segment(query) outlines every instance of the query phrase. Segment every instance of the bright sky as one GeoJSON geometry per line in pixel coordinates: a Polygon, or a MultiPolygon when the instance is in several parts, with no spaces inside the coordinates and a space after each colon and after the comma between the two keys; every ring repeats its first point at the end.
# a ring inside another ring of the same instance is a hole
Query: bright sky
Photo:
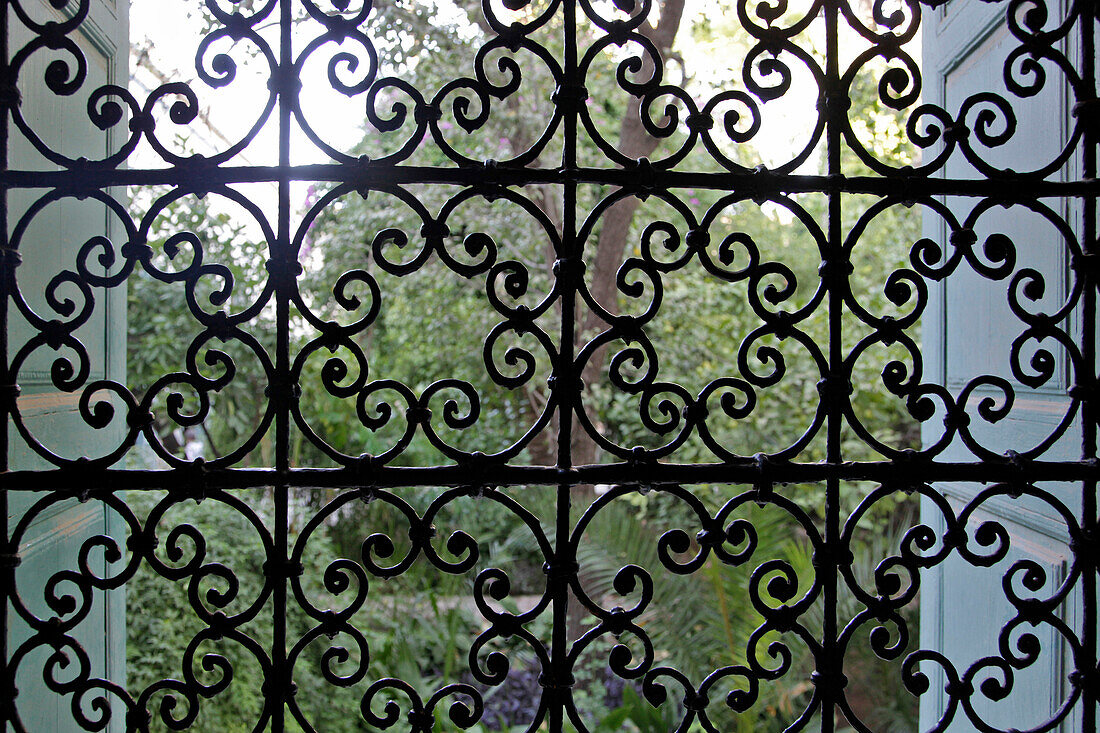
{"type": "MultiPolygon", "coordinates": [[[[187,81],[198,94],[209,124],[229,140],[237,141],[253,126],[267,101],[267,68],[262,56],[234,49],[231,57],[239,63],[236,81],[221,89],[213,89],[197,78],[194,53],[201,37],[201,22],[195,3],[158,0],[135,0],[131,7],[131,36],[133,48],[145,51],[148,60],[163,75],[160,79],[146,66],[131,60],[132,72],[141,88],[135,90],[140,101],[164,81],[187,81]]],[[[718,0],[689,0],[676,45],[692,78],[692,90],[702,102],[716,85],[740,87],[742,49],[729,47],[730,27],[738,23],[735,14],[719,11],[718,0]],[[692,33],[705,20],[712,26],[709,34],[692,33]]],[[[790,159],[794,151],[802,148],[814,118],[817,88],[809,72],[797,64],[792,64],[792,88],[786,95],[763,106],[764,125],[752,144],[772,168],[790,159]]],[[[318,52],[305,67],[301,101],[311,123],[327,142],[346,152],[362,138],[364,109],[363,95],[351,99],[333,91],[327,77],[329,53],[318,52]]],[[[276,163],[278,133],[273,115],[238,163],[263,165],[276,163]]],[[[295,163],[324,162],[329,159],[299,132],[292,136],[292,154],[295,163]]],[[[207,143],[196,139],[206,125],[195,122],[180,131],[187,134],[191,153],[227,148],[229,144],[210,135],[207,143]]],[[[131,159],[131,165],[157,167],[163,163],[145,146],[131,159]]],[[[171,124],[164,110],[158,117],[158,133],[164,142],[172,141],[171,124]]],[[[308,23],[295,42],[300,47],[318,33],[318,26],[308,23]]],[[[819,22],[800,43],[822,45],[819,22]]],[[[206,56],[208,66],[218,51],[231,51],[229,40],[218,42],[206,56]]],[[[866,44],[850,36],[845,55],[851,57],[866,44]]],[[[790,12],[794,13],[809,0],[789,0],[790,12]]],[[[260,31],[276,41],[277,29],[272,25],[260,31]]],[[[920,39],[911,44],[911,53],[919,53],[920,39]]],[[[457,8],[449,5],[451,18],[461,17],[457,8]]],[[[340,49],[355,52],[358,48],[349,43],[340,49]]],[[[817,162],[811,159],[809,173],[817,162]]]]}
{"type": "MultiPolygon", "coordinates": [[[[136,51],[147,51],[149,61],[170,80],[188,82],[197,93],[208,121],[227,139],[236,142],[250,129],[267,102],[265,63],[261,59],[245,64],[247,56],[234,52],[233,57],[239,64],[236,80],[225,88],[213,89],[197,77],[195,60],[196,50],[201,38],[202,22],[193,5],[179,2],[133,2],[130,17],[131,46],[136,51]]],[[[259,138],[248,149],[242,161],[256,166],[277,163],[277,126],[269,119],[259,138]]],[[[131,74],[136,82],[146,88],[159,86],[163,81],[131,57],[131,74]]],[[[359,138],[356,125],[343,125],[344,143],[350,146],[359,138]]],[[[309,150],[308,142],[300,137],[295,140],[295,150],[300,156],[309,150]]],[[[208,144],[217,149],[229,147],[224,140],[211,137],[208,144]]],[[[204,125],[194,123],[181,132],[202,134],[204,125]]],[[[162,135],[170,124],[162,113],[157,132],[162,135]]],[[[205,152],[202,142],[190,139],[195,152],[205,152]]],[[[136,165],[156,165],[157,158],[133,162],[136,165]]],[[[222,41],[214,49],[229,50],[230,43],[222,41]]],[[[139,100],[149,93],[143,90],[139,100]]],[[[216,54],[208,53],[208,60],[216,54]]]]}

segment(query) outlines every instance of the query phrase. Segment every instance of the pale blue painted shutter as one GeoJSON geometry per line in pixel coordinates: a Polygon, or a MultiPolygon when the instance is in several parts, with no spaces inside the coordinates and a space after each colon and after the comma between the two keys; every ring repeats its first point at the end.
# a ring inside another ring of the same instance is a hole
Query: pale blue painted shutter
{"type": "MultiPolygon", "coordinates": [[[[118,131],[102,132],[90,123],[87,106],[90,93],[107,82],[126,86],[128,75],[127,0],[92,0],[88,19],[71,36],[86,57],[89,75],[78,92],[70,97],[54,95],[43,82],[49,62],[61,56],[39,51],[20,73],[21,113],[37,134],[53,148],[70,157],[104,158],[117,142],[118,131]]],[[[46,600],[46,584],[59,571],[76,569],[80,547],[98,534],[125,540],[123,521],[99,501],[67,501],[24,516],[46,494],[10,493],[8,531],[19,531],[18,598],[41,620],[72,615],[52,609],[46,600]]],[[[122,229],[117,219],[107,216],[103,204],[67,199],[42,210],[19,243],[22,261],[17,271],[20,292],[44,318],[62,318],[43,299],[48,282],[63,270],[76,270],[76,252],[89,239],[98,235],[110,238],[118,251],[122,229]]],[[[65,457],[100,456],[119,444],[124,418],[103,431],[85,425],[77,410],[81,391],[62,391],[51,380],[50,369],[59,352],[40,347],[19,370],[19,411],[26,426],[50,449],[65,457]]],[[[122,589],[94,593],[90,611],[71,634],[88,654],[92,676],[125,684],[125,599],[122,589]]],[[[95,290],[95,311],[78,333],[92,362],[89,381],[105,378],[125,382],[125,290],[95,290]]],[[[51,691],[42,677],[50,647],[42,646],[21,661],[16,679],[18,716],[28,731],[81,731],[73,717],[72,696],[51,691]]],[[[11,125],[9,165],[13,170],[57,170],[11,125]]],[[[11,469],[46,469],[51,465],[28,447],[11,428],[11,469]]],[[[8,307],[11,358],[34,332],[14,307],[8,307]]],[[[14,228],[33,201],[47,190],[9,192],[10,227],[14,228]]],[[[9,608],[9,654],[15,654],[32,630],[9,608]]],[[[33,36],[12,16],[9,21],[11,54],[15,54],[33,36]]],[[[23,2],[37,20],[65,17],[44,0],[23,2]]],[[[125,709],[115,698],[109,730],[125,730],[125,709]]],[[[91,571],[104,576],[109,572],[102,552],[92,552],[91,571]]],[[[70,680],[76,661],[70,653],[70,666],[55,673],[60,680],[70,680]]],[[[87,695],[81,707],[93,720],[99,715],[90,707],[95,695],[87,695]]],[[[79,593],[63,582],[57,590],[79,597],[79,593]]],[[[121,201],[125,192],[114,192],[121,201]]]]}
{"type": "MultiPolygon", "coordinates": [[[[981,254],[990,235],[1003,234],[1014,243],[1016,260],[1011,274],[994,280],[979,276],[967,262],[935,287],[922,326],[927,381],[946,385],[956,397],[968,382],[987,374],[1008,379],[1016,396],[1010,412],[997,422],[985,422],[975,408],[985,396],[1001,404],[1005,396],[993,385],[979,388],[968,404],[971,430],[984,447],[1001,456],[1010,450],[1023,454],[1057,431],[1072,405],[1067,393],[1073,379],[1067,354],[1048,340],[1043,343],[1055,358],[1053,377],[1036,387],[1021,383],[1009,365],[1013,342],[1027,327],[1010,309],[1008,294],[1013,276],[1028,267],[1041,274],[1046,292],[1028,307],[1034,312],[1051,312],[1064,302],[1070,287],[1070,249],[1049,220],[1023,206],[992,206],[972,221],[976,253],[991,266],[996,262],[981,254]]],[[[953,552],[946,562],[923,575],[921,587],[921,648],[943,652],[962,677],[979,658],[1003,655],[998,643],[1002,629],[1017,613],[1001,585],[1006,574],[1021,559],[1038,563],[1047,577],[1040,591],[1026,591],[1016,575],[1013,586],[1028,597],[1048,597],[1065,577],[1071,558],[1066,523],[1051,506],[1037,500],[1000,497],[981,502],[967,526],[969,548],[982,555],[991,551],[981,546],[975,533],[982,522],[998,522],[1011,538],[1007,555],[991,567],[979,567],[953,552]]],[[[968,98],[989,90],[1009,100],[1018,129],[1003,146],[984,147],[971,136],[973,147],[984,160],[1001,170],[1032,171],[1057,158],[1069,136],[1072,103],[1064,77],[1048,64],[1046,83],[1035,96],[1019,97],[1005,86],[1005,60],[1020,44],[1005,22],[1009,3],[952,2],[937,10],[924,9],[924,98],[956,116],[968,98]]],[[[978,674],[971,699],[978,717],[1001,729],[1027,729],[1054,717],[1071,690],[1069,648],[1052,626],[1024,624],[1008,638],[1013,648],[1023,633],[1035,635],[1042,649],[1037,661],[1015,671],[1010,694],[1003,700],[990,700],[979,687],[997,673],[978,674]]],[[[946,679],[935,664],[921,665],[933,683],[921,702],[921,730],[932,729],[947,708],[946,679]]],[[[1081,457],[1080,415],[1041,456],[1047,461],[1073,461],[1081,457]]],[[[937,484],[958,515],[987,486],[957,482],[937,484]]],[[[951,253],[951,226],[926,208],[923,234],[951,253]]],[[[1049,208],[1079,232],[1081,215],[1078,203],[1062,199],[1044,199],[1049,208]]],[[[956,149],[944,172],[948,178],[984,178],[956,149]]],[[[1080,484],[1040,484],[1068,507],[1080,507],[1080,484]]],[[[946,526],[941,513],[930,500],[924,500],[921,519],[941,536],[946,526]]],[[[947,206],[963,224],[981,199],[948,198],[947,206]]],[[[1057,613],[1071,628],[1080,629],[1079,597],[1073,596],[1057,613]]],[[[977,461],[975,454],[957,438],[941,457],[948,461],[977,461]]],[[[1079,178],[1079,158],[1076,154],[1047,180],[1079,178]]],[[[932,445],[944,430],[940,421],[930,421],[924,428],[924,445],[932,445]]],[[[948,731],[976,730],[960,708],[948,731]]],[[[1051,26],[1067,13],[1066,2],[1048,3],[1051,26]]],[[[1063,325],[1071,337],[1079,339],[1079,312],[1063,325]]],[[[1078,57],[1075,31],[1062,49],[1071,60],[1078,57]]],[[[1080,730],[1080,704],[1063,727],[1080,730]]],[[[997,110],[991,132],[1003,131],[1007,116],[997,110]]],[[[1027,374],[1034,343],[1027,344],[1021,362],[1027,374]]],[[[977,108],[965,120],[972,131],[976,126],[977,108]]]]}

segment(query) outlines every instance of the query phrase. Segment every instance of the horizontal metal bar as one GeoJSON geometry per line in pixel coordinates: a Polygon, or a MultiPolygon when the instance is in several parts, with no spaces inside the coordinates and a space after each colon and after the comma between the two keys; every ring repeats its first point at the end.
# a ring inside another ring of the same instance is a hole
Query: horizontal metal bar
{"type": "Polygon", "coordinates": [[[360,188],[377,188],[399,184],[429,184],[518,186],[567,182],[619,186],[643,190],[689,188],[711,189],[756,196],[801,193],[845,193],[895,197],[906,200],[945,195],[993,198],[1010,202],[1056,197],[1083,197],[1100,195],[1100,182],[1096,178],[1067,181],[1039,181],[1022,176],[1013,178],[968,180],[915,176],[882,177],[862,176],[789,175],[769,171],[735,172],[658,171],[651,168],[645,177],[635,169],[607,168],[582,168],[569,172],[554,168],[512,168],[490,162],[464,167],[381,166],[370,162],[289,166],[222,166],[202,164],[161,169],[122,169],[42,171],[18,170],[0,171],[0,188],[26,189],[78,188],[88,190],[115,186],[152,185],[207,189],[219,185],[289,181],[348,183],[360,188]]]}
{"type": "Polygon", "coordinates": [[[284,482],[294,488],[335,488],[485,485],[501,486],[574,484],[632,484],[649,485],[723,483],[749,485],[811,483],[831,479],[905,485],[940,482],[1062,482],[1100,479],[1100,461],[1092,459],[1071,462],[976,463],[910,462],[772,463],[766,461],[731,464],[622,464],[589,465],[565,469],[547,466],[483,466],[385,467],[362,470],[347,468],[318,469],[312,468],[293,469],[282,475],[274,469],[218,469],[118,470],[57,469],[46,471],[11,471],[0,475],[0,491],[53,491],[78,492],[103,488],[123,490],[190,488],[199,485],[214,489],[248,489],[284,482]]]}

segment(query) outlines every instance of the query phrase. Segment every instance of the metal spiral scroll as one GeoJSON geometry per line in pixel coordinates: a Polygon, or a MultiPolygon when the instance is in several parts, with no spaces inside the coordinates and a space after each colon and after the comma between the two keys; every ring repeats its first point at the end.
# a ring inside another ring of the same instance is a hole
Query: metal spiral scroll
{"type": "Polygon", "coordinates": [[[757,715],[767,687],[803,678],[787,728],[873,730],[847,677],[862,646],[892,667],[898,695],[939,696],[932,731],[965,724],[987,733],[1011,730],[989,715],[1043,659],[1064,655],[1063,698],[1028,730],[1090,729],[1097,706],[1096,581],[1095,146],[1098,120],[1093,57],[1096,5],[1083,0],[999,2],[1012,46],[1003,66],[1003,93],[982,90],[949,108],[923,101],[924,77],[912,51],[923,20],[945,2],[735,0],[731,11],[748,41],[730,84],[700,99],[666,61],[651,32],[662,13],[658,0],[482,0],[486,41],[437,85],[392,73],[376,35],[387,19],[369,0],[205,0],[212,27],[195,50],[196,83],[166,82],[142,97],[118,85],[95,86],[79,42],[95,0],[3,0],[10,46],[0,83],[6,133],[36,159],[2,169],[7,229],[0,255],[6,312],[6,444],[50,468],[3,473],[4,496],[26,498],[0,549],[8,622],[28,630],[6,653],[0,721],[20,731],[32,700],[16,695],[16,680],[31,673],[68,706],[80,730],[187,729],[251,667],[265,680],[251,730],[318,729],[295,691],[308,675],[358,701],[347,711],[371,729],[427,731],[487,725],[486,705],[526,664],[539,680],[526,730],[594,729],[576,682],[594,658],[679,731],[720,731],[732,715],[757,715]],[[381,373],[362,341],[396,300],[387,283],[432,275],[470,283],[493,324],[482,334],[484,381],[448,377],[417,386],[381,373]],[[367,626],[383,584],[416,567],[466,579],[481,628],[466,641],[466,670],[425,690],[375,672],[367,626]],[[174,653],[179,673],[137,690],[102,674],[78,639],[103,600],[142,571],[182,590],[200,632],[174,653]],[[196,334],[179,344],[178,367],[140,390],[104,375],[87,343],[109,301],[141,276],[172,290],[196,334]],[[1013,322],[1005,366],[945,386],[925,363],[918,327],[939,287],[979,279],[998,287],[1013,322]],[[709,574],[745,576],[740,605],[761,622],[726,665],[692,676],[661,654],[662,583],[709,574]],[[998,574],[1010,617],[983,658],[963,662],[926,647],[908,616],[931,572],[949,565],[998,574]],[[753,325],[712,355],[727,371],[703,384],[680,384],[657,337],[671,288],[699,275],[720,284],[752,313],[753,325]],[[262,234],[267,280],[244,286],[212,243],[181,229],[153,248],[156,223],[182,199],[208,200],[262,234]],[[680,527],[645,537],[650,563],[622,565],[603,596],[590,590],[593,528],[636,503],[639,492],[671,505],[680,527]],[[304,273],[312,227],[360,196],[405,213],[364,239],[358,265],[319,285],[304,273]],[[462,526],[440,534],[437,523],[488,503],[511,515],[546,572],[530,609],[512,612],[514,568],[498,565],[462,526]],[[121,530],[88,538],[70,566],[42,579],[17,568],[32,522],[75,504],[100,506],[121,530]],[[217,416],[220,393],[242,388],[245,370],[266,382],[255,421],[214,459],[185,461],[165,443],[155,421],[189,429],[217,416]],[[180,151],[176,138],[199,129],[205,96],[242,87],[244,60],[265,68],[267,90],[239,137],[202,156],[180,151]],[[873,274],[887,307],[870,306],[852,271],[868,233],[903,207],[946,234],[912,241],[906,265],[873,274]],[[32,232],[63,206],[100,209],[113,234],[67,243],[72,259],[53,263],[43,286],[31,286],[32,232]],[[1005,152],[1029,148],[1017,113],[1050,88],[1064,89],[1072,115],[1064,147],[1024,171],[1000,163],[1005,152]],[[1070,550],[1063,575],[1054,578],[988,511],[1004,503],[1044,507],[1070,550]],[[194,499],[245,523],[264,581],[257,589],[207,551],[218,528],[173,518],[194,499]],[[52,131],[25,117],[21,103],[33,93],[76,105],[111,144],[96,158],[51,146],[52,131]],[[902,496],[920,497],[922,518],[860,578],[853,552],[861,519],[902,496]],[[301,93],[305,68],[324,67],[330,91],[359,104],[367,154],[330,139],[301,93]],[[363,502],[386,510],[403,529],[395,536],[364,525],[359,555],[328,559],[316,578],[308,570],[328,526],[363,502]],[[19,385],[39,379],[73,399],[82,436],[41,436],[19,403],[19,385]],[[906,165],[875,150],[851,100],[869,82],[879,107],[897,114],[915,158],[906,165]],[[601,233],[618,206],[659,213],[639,222],[606,295],[592,277],[601,233]],[[746,151],[764,138],[776,108],[809,89],[807,119],[787,158],[763,166],[746,151]],[[923,430],[922,447],[899,446],[867,424],[858,402],[868,388],[902,405],[923,430]],[[481,431],[488,391],[544,390],[545,402],[514,421],[512,438],[490,445],[481,431]],[[325,433],[302,389],[314,377],[360,433],[385,435],[390,443],[368,454],[325,433]],[[803,394],[798,430],[775,443],[745,447],[739,437],[792,384],[803,394]],[[526,144],[486,160],[493,123],[530,96],[543,114],[526,144]],[[740,211],[779,210],[813,268],[739,227],[740,211]],[[330,162],[300,166],[285,150],[272,168],[240,162],[286,125],[330,162]],[[636,158],[600,120],[601,102],[635,110],[654,154],[636,158]],[[1040,436],[1009,431],[1021,401],[1052,393],[1066,396],[1040,436]],[[781,516],[810,559],[767,554],[754,512],[781,516]],[[516,232],[476,218],[480,206],[505,208],[549,259],[541,269],[516,255],[516,232]],[[1027,263],[1036,246],[1062,253],[1069,269],[1059,281],[1027,263]],[[629,432],[610,431],[599,415],[602,399],[628,405],[629,432]],[[1001,231],[1008,216],[1032,220],[1043,241],[1020,242],[1001,231]],[[254,181],[283,183],[277,206],[258,204],[241,187],[254,181]],[[328,459],[324,467],[290,465],[291,435],[328,459]],[[125,458],[146,442],[168,470],[126,469],[125,458]],[[289,182],[318,183],[320,193],[303,212],[287,193],[289,182]],[[594,442],[605,464],[575,466],[577,440],[594,442]],[[963,503],[944,493],[944,480],[985,484],[963,503]],[[406,466],[414,440],[436,453],[434,466],[406,466]],[[841,513],[841,490],[853,481],[875,485],[841,513]],[[542,515],[519,488],[557,492],[542,515]],[[124,186],[148,189],[140,212],[118,196],[124,186]],[[862,41],[853,54],[835,49],[837,26],[862,41]],[[148,512],[134,511],[134,493],[161,490],[148,512]],[[105,447],[95,455],[68,454],[89,435],[105,447]],[[434,487],[427,507],[408,500],[407,487],[434,487]],[[876,384],[852,383],[869,362],[881,376],[876,384]],[[289,48],[265,29],[294,24],[289,48]],[[315,499],[293,524],[291,501],[306,495],[315,499]],[[561,193],[558,211],[532,191],[540,187],[561,193]],[[587,505],[582,488],[598,483],[612,488],[587,505]],[[554,447],[546,466],[532,459],[538,442],[554,447]],[[824,52],[811,41],[817,22],[828,28],[824,52]],[[1086,445],[1081,459],[1063,459],[1066,443],[1086,445]],[[818,157],[829,162],[827,175],[803,173],[818,157]],[[296,638],[280,620],[305,618],[296,638]],[[273,501],[270,513],[252,502],[258,491],[273,501]],[[873,459],[851,462],[852,442],[873,459]],[[861,172],[842,170],[840,150],[861,172]],[[253,465],[270,445],[273,463],[253,465]]]}

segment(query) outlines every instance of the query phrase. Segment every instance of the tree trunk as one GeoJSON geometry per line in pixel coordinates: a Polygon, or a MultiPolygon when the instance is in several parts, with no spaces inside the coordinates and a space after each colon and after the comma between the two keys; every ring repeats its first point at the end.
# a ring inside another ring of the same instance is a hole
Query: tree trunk
{"type": "MultiPolygon", "coordinates": [[[[616,271],[621,263],[634,216],[640,204],[639,199],[631,197],[619,202],[604,213],[594,252],[587,254],[586,263],[590,279],[589,289],[595,300],[614,313],[617,309],[616,271]]],[[[620,127],[618,150],[633,160],[651,155],[660,141],[646,132],[641,120],[641,98],[630,96],[620,127]]],[[[685,0],[659,0],[654,9],[659,10],[657,24],[645,22],[638,30],[657,47],[663,59],[667,59],[681,23],[685,0]]],[[[597,446],[574,418],[571,445],[572,465],[594,464],[597,459],[597,446]]],[[[579,307],[574,314],[577,325],[574,348],[576,352],[606,325],[594,312],[579,307]]],[[[562,199],[543,187],[537,185],[531,199],[558,226],[560,235],[563,220],[562,199]]],[[[581,376],[582,383],[590,385],[598,381],[606,360],[606,349],[599,349],[584,365],[581,376]]],[[[537,462],[553,454],[553,437],[557,432],[557,416],[544,434],[547,439],[537,439],[530,451],[537,462]]],[[[523,124],[518,124],[508,139],[514,157],[525,151],[535,140],[523,124]]],[[[481,13],[479,3],[467,0],[465,9],[469,18],[490,36],[493,32],[481,13]]],[[[636,78],[647,79],[654,73],[653,61],[643,54],[643,65],[636,78]]],[[[591,501],[591,486],[577,486],[578,499],[591,501]]],[[[518,102],[513,95],[504,100],[505,106],[515,108],[518,102]]],[[[557,254],[547,248],[548,265],[557,254]]],[[[542,162],[537,159],[530,166],[538,167],[542,162]]]]}
{"type": "MultiPolygon", "coordinates": [[[[590,275],[589,290],[594,299],[613,314],[617,309],[616,273],[622,261],[634,216],[641,202],[633,196],[618,202],[604,213],[595,251],[586,258],[587,271],[590,275]]],[[[618,148],[626,156],[635,159],[651,156],[660,141],[648,133],[643,126],[641,116],[641,98],[631,96],[621,123],[618,148]]],[[[658,4],[660,15],[656,27],[647,22],[639,30],[652,42],[667,60],[682,19],[685,0],[664,0],[658,4]]],[[[573,465],[594,464],[597,459],[597,445],[584,431],[578,421],[574,420],[571,449],[573,465]]],[[[577,351],[594,336],[607,326],[593,311],[589,310],[578,321],[575,347],[577,351]]],[[[580,377],[585,385],[592,385],[599,380],[606,361],[606,349],[599,349],[584,366],[580,377]]],[[[638,78],[647,79],[654,71],[651,60],[646,55],[638,78]]],[[[582,487],[582,491],[590,492],[590,487],[582,487]]]]}
{"type": "MultiPolygon", "coordinates": [[[[622,260],[634,217],[641,201],[633,196],[621,200],[604,212],[594,252],[586,253],[585,262],[590,277],[589,290],[593,298],[611,313],[617,312],[617,292],[615,277],[622,260]]],[[[618,148],[625,156],[635,159],[650,156],[657,147],[659,141],[644,129],[641,119],[641,98],[631,96],[621,123],[618,148]]],[[[660,17],[656,26],[645,22],[640,30],[660,51],[662,58],[667,58],[681,21],[685,0],[664,0],[659,3],[660,17]]],[[[598,458],[598,446],[574,417],[570,449],[572,466],[595,464],[598,458]]],[[[607,325],[591,310],[578,306],[575,315],[577,325],[574,348],[576,353],[607,325]]],[[[606,349],[602,348],[593,354],[581,370],[582,385],[592,385],[599,380],[607,358],[606,349]]],[[[567,634],[570,639],[580,638],[590,617],[576,601],[570,603],[567,621],[567,634]]],[[[594,487],[587,484],[574,485],[571,495],[574,504],[582,512],[595,498],[594,487]]],[[[643,57],[643,66],[638,78],[647,78],[654,73],[653,63],[648,57],[643,57]]],[[[586,569],[581,567],[578,579],[582,586],[586,585],[586,569]]]]}

